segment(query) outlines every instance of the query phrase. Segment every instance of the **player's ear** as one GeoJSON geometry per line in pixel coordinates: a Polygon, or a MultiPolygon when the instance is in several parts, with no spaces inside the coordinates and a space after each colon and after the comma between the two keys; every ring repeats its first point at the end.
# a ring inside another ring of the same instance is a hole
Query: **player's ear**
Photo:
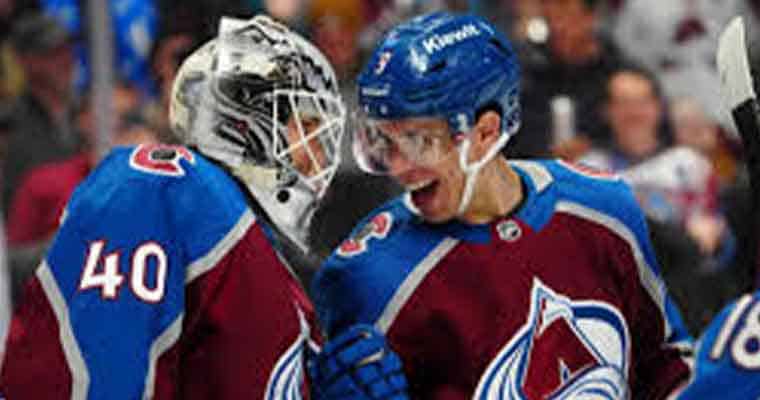
{"type": "Polygon", "coordinates": [[[478,119],[471,135],[472,147],[476,157],[481,157],[485,155],[491,147],[498,139],[501,133],[500,131],[501,125],[501,118],[498,112],[494,110],[488,110],[481,114],[478,119]]]}

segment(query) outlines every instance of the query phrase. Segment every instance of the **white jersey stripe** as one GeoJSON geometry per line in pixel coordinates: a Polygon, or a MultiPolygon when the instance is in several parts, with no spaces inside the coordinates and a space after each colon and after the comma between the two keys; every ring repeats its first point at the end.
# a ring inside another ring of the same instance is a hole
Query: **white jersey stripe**
{"type": "Polygon", "coordinates": [[[530,161],[513,160],[508,162],[511,166],[516,167],[526,173],[534,184],[536,192],[541,192],[545,189],[552,183],[554,179],[550,172],[542,165],[538,163],[530,161]]]}
{"type": "Polygon", "coordinates": [[[185,282],[187,284],[193,281],[201,275],[212,269],[229,251],[233,247],[239,242],[248,230],[256,221],[254,214],[250,210],[246,210],[235,225],[207,254],[190,264],[187,270],[185,282]]]}
{"type": "Polygon", "coordinates": [[[278,360],[272,369],[269,377],[265,394],[265,400],[302,400],[301,389],[304,379],[303,373],[304,369],[304,352],[310,337],[310,328],[303,313],[297,305],[294,306],[298,316],[301,329],[299,335],[278,360]]]}
{"type": "MultiPolygon", "coordinates": [[[[242,238],[255,221],[255,217],[250,210],[246,210],[235,225],[208,253],[191,264],[187,269],[185,284],[190,283],[216,266],[219,262],[242,238]]],[[[184,313],[181,313],[165,330],[162,334],[153,341],[150,348],[148,370],[146,375],[143,399],[148,400],[154,396],[156,373],[158,359],[178,341],[181,335],[184,313]]]]}
{"type": "Polygon", "coordinates": [[[642,285],[660,310],[664,323],[665,338],[670,337],[672,330],[666,313],[665,306],[666,290],[663,282],[656,275],[652,266],[648,264],[640,245],[635,235],[626,225],[616,218],[601,212],[577,203],[565,201],[557,202],[556,211],[573,215],[604,226],[613,232],[625,241],[630,247],[637,266],[639,278],[642,285]]]}
{"type": "Polygon", "coordinates": [[[398,288],[374,325],[381,332],[386,333],[403,307],[414,292],[428,274],[459,242],[457,239],[449,238],[445,238],[416,266],[412,270],[398,288]]]}
{"type": "Polygon", "coordinates": [[[152,344],[149,353],[149,359],[148,370],[146,376],[144,390],[142,400],[149,400],[153,398],[155,390],[155,384],[157,364],[158,358],[174,345],[181,335],[182,329],[182,325],[184,318],[184,313],[181,313],[152,344]]]}
{"type": "Polygon", "coordinates": [[[58,286],[46,261],[43,261],[36,271],[36,275],[40,282],[47,298],[50,303],[57,320],[59,328],[59,338],[72,377],[71,388],[71,400],[83,400],[87,398],[89,388],[90,380],[89,372],[85,363],[71,326],[68,308],[58,286]]]}

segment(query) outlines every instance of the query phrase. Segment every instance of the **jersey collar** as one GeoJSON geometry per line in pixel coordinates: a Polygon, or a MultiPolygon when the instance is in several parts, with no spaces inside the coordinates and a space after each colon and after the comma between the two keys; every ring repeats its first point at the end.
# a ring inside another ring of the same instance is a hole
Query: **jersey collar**
{"type": "MultiPolygon", "coordinates": [[[[550,217],[552,210],[541,194],[552,185],[553,178],[547,169],[538,162],[526,161],[510,161],[510,164],[518,174],[523,185],[525,197],[517,211],[511,214],[511,218],[520,220],[535,230],[540,229],[550,217]]],[[[492,225],[510,217],[502,217],[485,224],[468,224],[458,221],[454,221],[435,226],[437,231],[453,238],[468,242],[482,244],[490,243],[492,236],[492,225]]],[[[402,197],[403,203],[409,212],[418,218],[420,213],[411,200],[411,195],[407,192],[402,197]]],[[[425,224],[420,219],[419,223],[425,224]]]]}

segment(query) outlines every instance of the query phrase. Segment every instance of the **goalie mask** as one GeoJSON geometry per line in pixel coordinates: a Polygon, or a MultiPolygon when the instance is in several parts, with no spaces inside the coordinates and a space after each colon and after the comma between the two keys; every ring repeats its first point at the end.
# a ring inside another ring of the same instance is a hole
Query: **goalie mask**
{"type": "Polygon", "coordinates": [[[226,165],[244,184],[278,228],[292,240],[304,248],[310,220],[320,198],[324,195],[340,163],[340,144],[344,129],[346,114],[333,69],[323,55],[310,43],[284,26],[265,16],[257,16],[250,20],[222,19],[218,36],[198,49],[184,61],[179,70],[172,89],[170,116],[172,128],[185,144],[195,147],[205,155],[226,165]]]}

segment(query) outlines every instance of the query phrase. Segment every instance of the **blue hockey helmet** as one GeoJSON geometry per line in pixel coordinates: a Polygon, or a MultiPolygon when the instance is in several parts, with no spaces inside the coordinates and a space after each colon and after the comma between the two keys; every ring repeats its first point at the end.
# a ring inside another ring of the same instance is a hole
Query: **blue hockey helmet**
{"type": "Polygon", "coordinates": [[[520,123],[519,88],[520,72],[517,58],[508,39],[481,17],[438,12],[417,17],[392,29],[382,40],[358,78],[360,108],[367,118],[382,120],[416,117],[441,117],[446,119],[453,133],[467,133],[474,124],[478,111],[490,108],[500,111],[502,135],[510,136],[516,132],[520,123]]]}

